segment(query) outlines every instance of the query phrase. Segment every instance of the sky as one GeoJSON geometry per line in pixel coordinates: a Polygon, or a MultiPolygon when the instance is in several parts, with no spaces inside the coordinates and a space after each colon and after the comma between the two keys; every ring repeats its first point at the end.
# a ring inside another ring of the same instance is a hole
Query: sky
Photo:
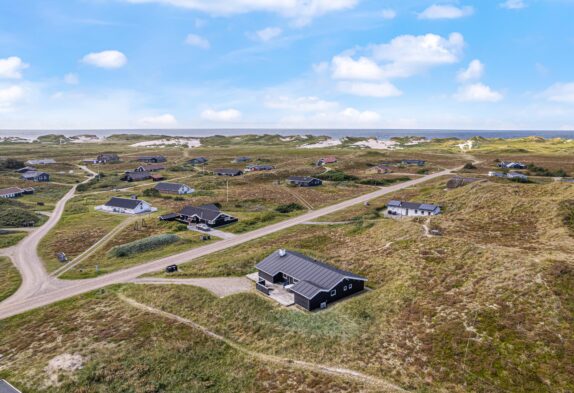
{"type": "Polygon", "coordinates": [[[62,129],[267,128],[271,129],[340,128],[511,130],[574,130],[574,0],[484,0],[480,1],[374,0],[22,0],[0,2],[0,129],[62,129]]]}

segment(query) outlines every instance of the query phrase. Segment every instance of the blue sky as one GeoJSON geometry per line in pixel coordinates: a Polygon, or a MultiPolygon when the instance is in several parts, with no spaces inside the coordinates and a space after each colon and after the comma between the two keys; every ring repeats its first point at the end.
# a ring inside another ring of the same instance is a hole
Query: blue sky
{"type": "Polygon", "coordinates": [[[490,0],[486,1],[366,0],[23,0],[0,3],[0,129],[184,128],[413,128],[574,130],[574,0],[490,0]]]}

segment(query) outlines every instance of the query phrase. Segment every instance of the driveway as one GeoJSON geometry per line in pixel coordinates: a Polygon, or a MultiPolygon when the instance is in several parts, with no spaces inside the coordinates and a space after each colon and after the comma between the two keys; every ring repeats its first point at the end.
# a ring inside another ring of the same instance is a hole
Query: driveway
{"type": "Polygon", "coordinates": [[[179,279],[146,278],[140,278],[129,281],[129,283],[159,285],[187,285],[200,287],[208,290],[219,297],[223,297],[238,293],[251,291],[253,287],[252,281],[244,277],[217,277],[215,278],[201,278],[179,279]]]}

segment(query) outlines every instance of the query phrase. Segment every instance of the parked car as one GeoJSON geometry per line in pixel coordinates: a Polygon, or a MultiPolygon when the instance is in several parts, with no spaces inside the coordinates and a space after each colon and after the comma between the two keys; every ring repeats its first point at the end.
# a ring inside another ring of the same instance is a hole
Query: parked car
{"type": "Polygon", "coordinates": [[[178,271],[178,266],[176,265],[170,265],[165,268],[165,272],[168,273],[174,273],[178,271]]]}

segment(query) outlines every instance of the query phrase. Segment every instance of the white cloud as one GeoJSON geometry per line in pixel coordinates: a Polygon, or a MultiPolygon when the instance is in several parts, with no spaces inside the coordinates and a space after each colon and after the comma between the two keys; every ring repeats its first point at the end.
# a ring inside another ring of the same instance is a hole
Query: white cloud
{"type": "Polygon", "coordinates": [[[25,90],[20,86],[15,85],[4,88],[0,88],[0,112],[7,112],[12,111],[17,103],[21,101],[25,98],[25,90]]]}
{"type": "Polygon", "coordinates": [[[13,79],[21,79],[23,70],[29,67],[29,65],[23,62],[21,58],[13,56],[4,59],[0,59],[0,78],[13,79]]]}
{"type": "Polygon", "coordinates": [[[274,98],[268,98],[265,102],[265,106],[272,109],[289,110],[303,112],[315,112],[331,110],[338,106],[338,102],[326,101],[314,96],[292,98],[285,96],[274,98]]]}
{"type": "Polygon", "coordinates": [[[380,120],[381,118],[379,114],[375,112],[371,111],[360,111],[356,109],[352,108],[347,108],[339,114],[345,119],[353,121],[356,121],[360,123],[374,123],[380,120]]]}
{"type": "Polygon", "coordinates": [[[508,0],[498,5],[502,8],[513,10],[515,10],[522,9],[527,7],[526,3],[522,0],[508,0]]]}
{"type": "Polygon", "coordinates": [[[465,44],[463,35],[456,33],[451,33],[448,38],[433,34],[419,35],[421,36],[405,35],[396,37],[388,43],[379,45],[372,46],[373,59],[378,62],[386,62],[382,67],[384,77],[388,78],[403,77],[408,77],[435,66],[451,64],[459,62],[465,44]]]}
{"type": "Polygon", "coordinates": [[[186,38],[185,43],[191,46],[197,47],[203,49],[209,49],[211,45],[210,46],[210,42],[206,39],[198,35],[193,34],[189,34],[186,38]]]}
{"type": "Polygon", "coordinates": [[[397,15],[397,13],[395,10],[391,9],[385,9],[381,11],[381,16],[383,19],[390,20],[395,19],[397,15]]]}
{"type": "Polygon", "coordinates": [[[343,82],[338,84],[338,89],[343,92],[354,95],[360,96],[382,98],[401,96],[403,93],[399,89],[389,82],[374,83],[354,82],[343,82]]]}
{"type": "Polygon", "coordinates": [[[282,30],[281,28],[273,27],[267,27],[267,28],[260,30],[255,33],[258,39],[264,42],[268,42],[277,37],[281,35],[283,31],[282,30]]]}
{"type": "Polygon", "coordinates": [[[488,86],[481,83],[477,83],[475,84],[461,86],[455,96],[456,99],[463,102],[497,102],[503,99],[502,93],[493,90],[488,86]]]}
{"type": "Polygon", "coordinates": [[[201,118],[205,120],[216,122],[230,122],[239,120],[242,116],[241,112],[235,109],[229,109],[218,111],[211,109],[206,109],[201,114],[201,118]]]}
{"type": "Polygon", "coordinates": [[[171,114],[164,114],[157,116],[145,117],[139,120],[139,123],[146,126],[173,126],[177,124],[177,119],[171,114]]]}
{"type": "Polygon", "coordinates": [[[64,76],[64,82],[67,84],[71,85],[75,85],[79,84],[79,78],[77,74],[71,73],[69,73],[64,76]]]}
{"type": "Polygon", "coordinates": [[[217,15],[229,15],[260,11],[276,13],[288,18],[294,19],[297,24],[302,25],[308,23],[314,18],[330,12],[339,11],[353,8],[360,0],[124,0],[131,3],[156,3],[170,5],[204,12],[217,15]]]}
{"type": "Polygon", "coordinates": [[[457,80],[460,82],[465,82],[473,80],[479,80],[483,76],[485,68],[484,64],[479,61],[480,60],[474,59],[476,60],[471,61],[468,68],[459,71],[457,75],[457,80]]]}
{"type": "Polygon", "coordinates": [[[542,94],[543,97],[550,101],[554,102],[570,104],[574,104],[574,82],[569,83],[558,83],[553,85],[544,92],[542,94]]]}
{"type": "Polygon", "coordinates": [[[470,6],[461,7],[457,7],[452,5],[435,5],[430,6],[418,15],[418,19],[436,20],[439,19],[456,19],[461,18],[472,15],[474,12],[474,8],[470,6]]]}
{"type": "Polygon", "coordinates": [[[381,79],[384,75],[383,70],[372,60],[366,57],[361,57],[357,60],[355,60],[349,56],[335,56],[332,61],[332,77],[335,79],[345,79],[368,80],[374,80],[381,79]]]}
{"type": "Polygon", "coordinates": [[[127,58],[122,52],[115,50],[107,50],[101,52],[91,53],[83,57],[82,62],[91,65],[102,68],[111,69],[115,69],[123,67],[127,62],[127,58]]]}

